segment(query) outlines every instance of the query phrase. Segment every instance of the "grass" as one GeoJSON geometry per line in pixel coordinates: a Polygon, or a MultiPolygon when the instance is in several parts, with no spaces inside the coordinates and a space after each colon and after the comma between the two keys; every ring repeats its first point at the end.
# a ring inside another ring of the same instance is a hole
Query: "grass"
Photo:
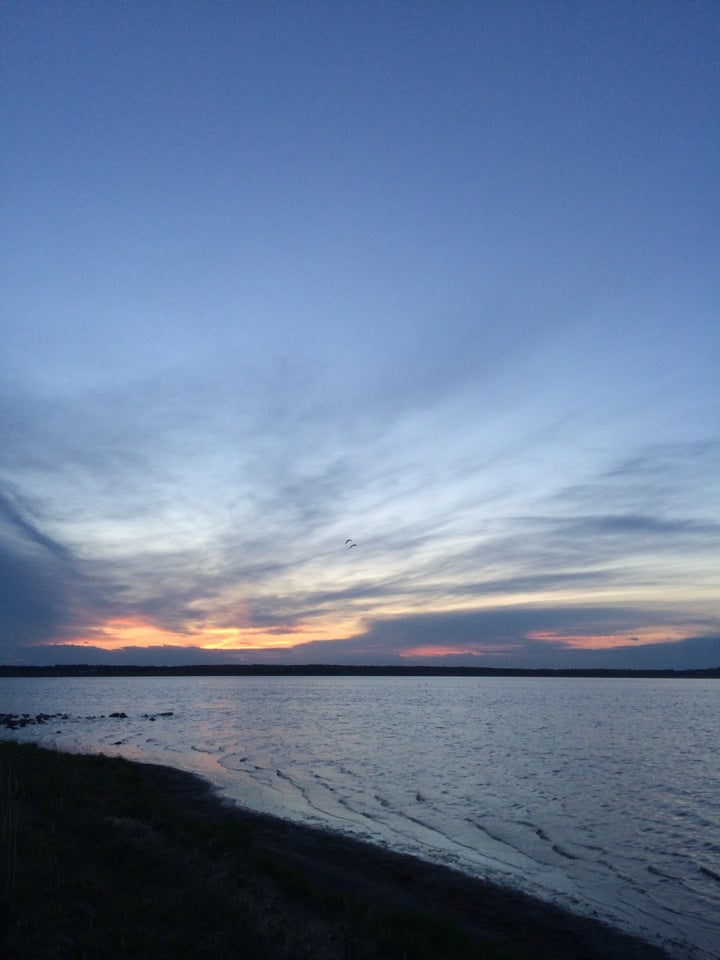
{"type": "Polygon", "coordinates": [[[481,942],[433,913],[384,911],[357,898],[320,890],[301,871],[254,849],[251,829],[239,817],[207,817],[185,808],[149,785],[137,766],[118,758],[60,754],[31,745],[0,741],[0,955],[6,960],[110,960],[153,958],[302,960],[503,960],[509,955],[491,943],[481,942]]]}
{"type": "Polygon", "coordinates": [[[13,768],[4,769],[0,766],[0,931],[8,918],[10,905],[14,902],[17,865],[18,813],[16,778],[13,768]]]}

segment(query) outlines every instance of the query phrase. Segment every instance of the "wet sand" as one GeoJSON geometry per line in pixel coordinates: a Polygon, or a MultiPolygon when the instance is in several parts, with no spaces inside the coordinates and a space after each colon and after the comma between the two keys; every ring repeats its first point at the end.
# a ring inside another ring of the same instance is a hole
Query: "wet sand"
{"type": "Polygon", "coordinates": [[[300,871],[314,886],[361,899],[367,903],[384,909],[425,909],[451,920],[470,931],[518,951],[520,956],[532,960],[669,960],[670,955],[661,948],[625,934],[600,921],[577,915],[507,887],[498,886],[444,867],[321,829],[297,824],[242,808],[221,799],[207,782],[194,775],[169,767],[151,764],[138,764],[147,780],[173,802],[204,817],[238,817],[248,826],[255,850],[278,863],[300,871]]]}

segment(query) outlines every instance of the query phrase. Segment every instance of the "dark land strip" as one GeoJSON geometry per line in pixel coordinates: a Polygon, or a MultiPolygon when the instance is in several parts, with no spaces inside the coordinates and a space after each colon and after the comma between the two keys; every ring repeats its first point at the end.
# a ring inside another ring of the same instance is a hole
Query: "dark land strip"
{"type": "Polygon", "coordinates": [[[715,668],[676,670],[587,669],[522,669],[475,667],[354,665],[320,664],[225,664],[211,665],[189,664],[177,666],[117,665],[80,664],[35,666],[0,664],[0,677],[61,677],[210,676],[318,676],[399,677],[487,677],[546,678],[559,677],[677,679],[720,679],[720,666],[715,668]]]}
{"type": "Polygon", "coordinates": [[[220,799],[202,778],[169,767],[134,763],[117,758],[63,754],[0,740],[0,807],[2,827],[0,894],[0,955],[6,960],[123,960],[127,958],[259,958],[266,960],[504,960],[669,960],[663,949],[626,935],[599,921],[575,915],[531,897],[445,868],[333,833],[241,809],[220,799]]]}

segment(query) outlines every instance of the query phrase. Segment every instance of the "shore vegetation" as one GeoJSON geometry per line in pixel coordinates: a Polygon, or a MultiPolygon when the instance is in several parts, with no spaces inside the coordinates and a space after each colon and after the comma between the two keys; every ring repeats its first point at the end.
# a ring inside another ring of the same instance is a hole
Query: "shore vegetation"
{"type": "Polygon", "coordinates": [[[399,958],[450,958],[501,960],[515,954],[479,940],[431,911],[387,909],[315,883],[301,868],[254,846],[252,826],[239,816],[222,813],[222,806],[184,804],[178,790],[166,791],[139,765],[117,758],[58,753],[27,744],[0,741],[0,781],[2,797],[0,916],[0,954],[6,960],[160,958],[261,958],[268,960],[399,958]]]}
{"type": "Polygon", "coordinates": [[[176,769],[97,754],[67,754],[9,740],[0,740],[0,957],[4,960],[328,960],[669,960],[666,951],[589,917],[581,917],[523,893],[332,832],[245,810],[222,800],[202,778],[176,769]]]}

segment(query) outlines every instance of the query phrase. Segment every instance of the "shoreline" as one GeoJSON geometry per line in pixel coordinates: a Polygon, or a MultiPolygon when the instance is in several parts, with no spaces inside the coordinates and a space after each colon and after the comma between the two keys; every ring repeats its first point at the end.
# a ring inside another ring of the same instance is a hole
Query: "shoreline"
{"type": "Polygon", "coordinates": [[[61,677],[204,677],[232,676],[241,677],[424,677],[512,678],[658,679],[720,679],[720,666],[703,668],[672,669],[574,668],[501,668],[458,666],[448,666],[300,664],[230,664],[202,665],[190,663],[178,666],[154,666],[134,664],[78,664],[44,665],[14,664],[0,664],[0,678],[61,677]]]}
{"type": "Polygon", "coordinates": [[[317,889],[359,898],[377,908],[430,911],[451,921],[472,935],[485,938],[532,960],[672,960],[672,955],[664,948],[617,929],[606,922],[575,913],[509,887],[504,887],[456,870],[322,828],[297,823],[243,807],[218,795],[210,782],[199,775],[164,765],[128,760],[140,770],[145,781],[174,804],[202,817],[238,820],[250,829],[253,847],[265,858],[301,871],[317,889]]]}

